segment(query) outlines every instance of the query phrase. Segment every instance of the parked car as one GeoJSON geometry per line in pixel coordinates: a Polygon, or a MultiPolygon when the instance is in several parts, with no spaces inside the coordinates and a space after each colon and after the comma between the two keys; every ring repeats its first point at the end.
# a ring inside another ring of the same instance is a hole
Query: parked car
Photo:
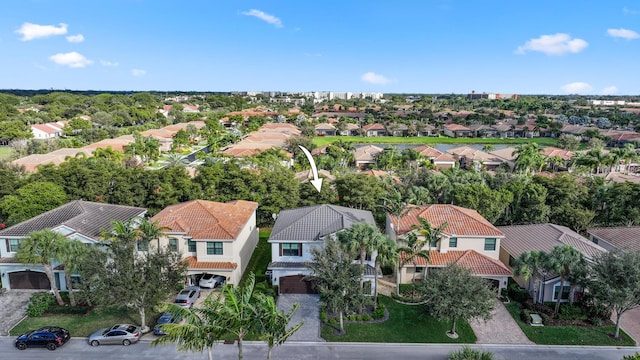
{"type": "Polygon", "coordinates": [[[28,347],[45,347],[49,350],[53,351],[67,342],[70,338],[70,334],[68,330],[64,328],[56,326],[47,326],[42,328],[24,333],[17,338],[14,345],[20,350],[24,350],[28,347]]]}
{"type": "Polygon", "coordinates": [[[162,329],[161,325],[177,323],[181,320],[176,316],[166,312],[161,315],[153,329],[154,335],[161,336],[161,335],[165,335],[165,333],[162,329]]]}
{"type": "Polygon", "coordinates": [[[109,328],[100,329],[89,336],[89,344],[92,346],[98,346],[102,344],[120,344],[127,346],[138,341],[141,334],[141,330],[139,327],[129,324],[117,324],[109,328]]]}
{"type": "Polygon", "coordinates": [[[200,295],[200,288],[196,286],[189,286],[182,289],[177,296],[174,302],[177,305],[188,308],[192,307],[196,300],[200,295]]]}
{"type": "Polygon", "coordinates": [[[224,285],[226,279],[224,276],[206,273],[202,276],[202,277],[199,282],[199,286],[204,288],[208,288],[212,289],[216,287],[224,285]]]}

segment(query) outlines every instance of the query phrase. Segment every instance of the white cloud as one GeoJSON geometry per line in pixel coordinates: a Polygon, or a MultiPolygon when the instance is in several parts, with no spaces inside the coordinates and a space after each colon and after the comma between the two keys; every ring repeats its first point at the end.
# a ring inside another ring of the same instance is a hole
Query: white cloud
{"type": "Polygon", "coordinates": [[[82,68],[93,63],[93,61],[89,60],[84,56],[76,52],[70,52],[68,53],[60,53],[50,56],[49,59],[57,64],[67,66],[71,68],[82,68]]]}
{"type": "Polygon", "coordinates": [[[41,25],[29,23],[25,23],[15,32],[22,35],[21,41],[28,41],[39,38],[44,38],[56,35],[63,35],[67,33],[67,24],[62,23],[58,24],[59,26],[57,27],[53,25],[41,25]]]}
{"type": "Polygon", "coordinates": [[[78,34],[76,35],[71,35],[66,37],[66,40],[71,43],[80,43],[84,41],[84,37],[82,34],[78,34]]]}
{"type": "Polygon", "coordinates": [[[146,75],[147,71],[146,70],[138,69],[132,69],[131,72],[132,75],[136,77],[141,77],[145,75],[146,75]]]}
{"type": "Polygon", "coordinates": [[[548,55],[562,55],[568,53],[577,53],[585,49],[588,45],[587,41],[577,38],[571,38],[570,34],[559,33],[551,35],[543,35],[538,38],[531,39],[521,46],[519,46],[515,52],[517,54],[524,54],[530,51],[535,51],[544,53],[548,55]]]}
{"type": "Polygon", "coordinates": [[[262,11],[254,9],[249,10],[251,11],[242,12],[242,14],[248,16],[252,16],[262,20],[279,28],[283,27],[283,25],[280,19],[272,15],[266,13],[262,11]]]}
{"type": "Polygon", "coordinates": [[[623,11],[624,14],[633,15],[637,14],[637,11],[632,9],[630,9],[626,7],[625,8],[624,6],[623,11]]]}
{"type": "Polygon", "coordinates": [[[614,37],[619,38],[623,38],[629,40],[640,38],[640,34],[632,30],[630,30],[621,28],[619,29],[608,29],[607,31],[608,35],[614,37]]]}
{"type": "Polygon", "coordinates": [[[573,82],[575,83],[570,83],[563,86],[561,88],[563,91],[569,94],[587,94],[592,92],[593,90],[592,86],[587,83],[583,82],[573,82]]]}
{"type": "Polygon", "coordinates": [[[609,86],[602,89],[601,92],[602,95],[612,95],[617,93],[618,91],[617,87],[615,86],[609,86]]]}
{"type": "Polygon", "coordinates": [[[361,80],[372,84],[386,84],[390,82],[390,80],[384,76],[373,72],[367,72],[361,76],[361,80]]]}
{"type": "Polygon", "coordinates": [[[119,65],[119,63],[118,62],[114,62],[102,60],[100,60],[100,64],[103,66],[108,67],[115,67],[119,65]]]}

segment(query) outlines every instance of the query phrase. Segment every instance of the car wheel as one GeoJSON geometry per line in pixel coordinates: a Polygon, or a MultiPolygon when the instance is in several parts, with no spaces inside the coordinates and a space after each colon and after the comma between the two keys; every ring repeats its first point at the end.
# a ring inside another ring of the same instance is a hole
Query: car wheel
{"type": "Polygon", "coordinates": [[[123,345],[125,346],[129,346],[131,343],[131,341],[127,339],[123,340],[123,345]]]}
{"type": "Polygon", "coordinates": [[[95,340],[92,340],[90,343],[91,346],[95,347],[100,345],[99,341],[95,340]]]}
{"type": "Polygon", "coordinates": [[[24,343],[18,343],[17,348],[20,350],[25,350],[27,347],[28,346],[24,343]]]}
{"type": "Polygon", "coordinates": [[[53,351],[57,349],[57,345],[54,343],[48,343],[47,345],[47,349],[51,351],[53,351]]]}

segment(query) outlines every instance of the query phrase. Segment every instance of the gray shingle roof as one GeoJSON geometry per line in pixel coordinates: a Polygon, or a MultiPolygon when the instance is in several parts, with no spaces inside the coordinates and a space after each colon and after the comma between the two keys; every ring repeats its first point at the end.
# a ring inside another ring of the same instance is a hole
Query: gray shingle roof
{"type": "Polygon", "coordinates": [[[508,226],[497,227],[506,235],[501,241],[501,245],[512,257],[517,258],[523,253],[534,250],[549,253],[554,247],[567,244],[571,246],[582,253],[585,258],[590,259],[594,256],[606,250],[600,246],[590,241],[579,234],[566,227],[549,223],[543,224],[508,226]]]}
{"type": "Polygon", "coordinates": [[[588,230],[588,233],[599,239],[607,242],[621,250],[630,251],[640,251],[640,229],[639,225],[634,227],[620,227],[598,228],[593,228],[588,230]]]}
{"type": "Polygon", "coordinates": [[[279,213],[268,241],[312,241],[317,240],[322,237],[350,227],[356,223],[368,223],[375,226],[375,222],[371,211],[353,209],[335,205],[322,204],[324,205],[318,205],[284,210],[279,213]]]}
{"type": "Polygon", "coordinates": [[[73,229],[78,233],[89,237],[98,240],[103,229],[111,229],[111,223],[115,220],[124,222],[134,217],[143,215],[147,210],[143,208],[83,201],[84,200],[74,200],[64,205],[12,226],[0,231],[0,237],[8,236],[26,237],[30,232],[53,228],[63,225],[73,229]]]}

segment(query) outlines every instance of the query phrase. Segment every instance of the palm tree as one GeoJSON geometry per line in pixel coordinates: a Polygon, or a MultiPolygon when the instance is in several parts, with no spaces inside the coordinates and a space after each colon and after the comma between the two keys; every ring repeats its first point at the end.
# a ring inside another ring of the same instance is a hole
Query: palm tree
{"type": "Polygon", "coordinates": [[[442,233],[448,225],[447,221],[443,223],[438,227],[434,229],[431,224],[427,220],[423,218],[418,218],[420,225],[414,228],[422,235],[430,250],[432,246],[436,246],[441,239],[442,233]]]}
{"type": "Polygon", "coordinates": [[[64,266],[65,276],[65,281],[69,296],[69,301],[71,306],[76,306],[76,302],[72,284],[72,273],[77,271],[77,264],[78,260],[85,256],[88,252],[87,246],[79,241],[75,240],[71,240],[65,237],[64,236],[65,241],[61,241],[57,250],[56,259],[64,266]]]}
{"type": "Polygon", "coordinates": [[[255,276],[252,272],[242,286],[225,285],[222,291],[223,301],[223,307],[220,315],[227,320],[225,321],[228,332],[236,336],[238,349],[238,356],[239,360],[243,360],[243,340],[249,332],[256,328],[259,320],[258,312],[255,305],[255,276]]]}
{"type": "Polygon", "coordinates": [[[160,227],[158,222],[153,222],[145,218],[140,224],[138,228],[139,241],[145,244],[149,244],[153,240],[158,240],[158,250],[160,247],[160,238],[163,234],[164,230],[165,231],[169,229],[166,227],[160,227]]]}
{"type": "Polygon", "coordinates": [[[65,236],[51,230],[42,230],[32,232],[25,238],[21,240],[15,257],[21,262],[25,264],[39,265],[43,266],[44,271],[50,283],[51,288],[58,304],[63,307],[64,303],[61,297],[53,275],[52,261],[56,260],[59,253],[59,249],[68,240],[65,236]]]}
{"type": "MultiPolygon", "coordinates": [[[[539,251],[530,251],[521,254],[516,261],[514,271],[514,275],[518,276],[522,276],[524,280],[529,282],[528,288],[532,287],[531,286],[531,279],[536,280],[539,270],[543,268],[546,261],[546,253],[539,251]]],[[[537,295],[534,290],[533,301],[535,305],[537,302],[537,295]]]]}
{"type": "Polygon", "coordinates": [[[168,304],[168,312],[184,321],[180,323],[168,324],[162,325],[162,330],[166,335],[159,337],[152,342],[152,347],[161,344],[177,343],[179,351],[200,351],[207,350],[209,360],[213,360],[213,348],[216,342],[220,340],[227,331],[224,318],[219,315],[223,309],[223,300],[220,299],[220,294],[215,295],[213,294],[205,299],[201,307],[194,307],[190,309],[181,307],[174,304],[168,304]]]}
{"type": "Polygon", "coordinates": [[[259,294],[257,306],[258,312],[258,332],[261,338],[268,346],[267,360],[271,360],[272,351],[275,346],[281,345],[304,324],[301,322],[287,329],[292,317],[299,307],[299,303],[294,303],[290,313],[278,310],[274,298],[270,296],[259,294]]]}
{"type": "Polygon", "coordinates": [[[401,217],[412,208],[408,207],[407,201],[405,201],[401,192],[397,188],[392,188],[387,195],[382,197],[383,202],[381,206],[390,216],[390,220],[395,220],[395,224],[392,223],[396,237],[397,239],[400,235],[400,231],[399,227],[401,217]]]}
{"type": "Polygon", "coordinates": [[[512,155],[516,157],[514,169],[525,172],[530,172],[540,171],[540,170],[544,164],[544,159],[542,155],[542,150],[537,143],[526,143],[517,146],[512,155]]]}
{"type": "Polygon", "coordinates": [[[379,289],[378,274],[382,273],[381,266],[390,266],[395,268],[399,260],[399,255],[396,243],[386,236],[375,239],[378,240],[371,245],[377,254],[375,260],[375,280],[374,299],[377,299],[374,303],[374,308],[377,308],[377,302],[379,289]]]}
{"type": "Polygon", "coordinates": [[[581,253],[570,245],[555,246],[548,255],[547,262],[548,270],[554,273],[559,274],[560,278],[560,287],[555,309],[556,315],[559,311],[559,309],[563,291],[567,278],[571,276],[572,272],[577,268],[584,264],[585,261],[581,253]]]}
{"type": "Polygon", "coordinates": [[[338,239],[341,244],[347,248],[349,252],[357,252],[359,255],[360,265],[364,268],[364,263],[367,253],[370,253],[373,249],[372,245],[380,241],[384,236],[376,227],[367,223],[357,223],[352,225],[352,227],[343,231],[337,233],[338,239]]]}
{"type": "Polygon", "coordinates": [[[165,166],[166,168],[175,167],[185,167],[189,165],[189,161],[179,153],[169,153],[165,161],[165,166]]]}
{"type": "Polygon", "coordinates": [[[403,266],[410,262],[411,262],[414,268],[412,279],[413,284],[415,281],[415,277],[417,261],[418,258],[423,258],[428,263],[430,259],[430,251],[424,249],[426,242],[423,238],[418,237],[415,232],[409,232],[406,237],[406,245],[398,249],[398,252],[402,253],[399,263],[397,281],[398,279],[398,285],[397,290],[399,294],[400,271],[403,266]]]}

